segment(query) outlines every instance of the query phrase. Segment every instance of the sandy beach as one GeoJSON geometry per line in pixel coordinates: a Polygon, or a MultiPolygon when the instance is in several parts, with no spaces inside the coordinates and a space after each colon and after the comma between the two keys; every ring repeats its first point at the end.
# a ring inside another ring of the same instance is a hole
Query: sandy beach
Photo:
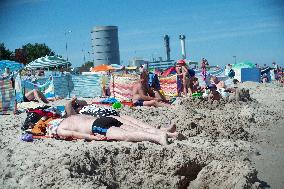
{"type": "MultiPolygon", "coordinates": [[[[22,133],[20,128],[26,117],[26,112],[18,115],[5,115],[0,117],[0,166],[1,188],[69,188],[187,188],[191,189],[204,188],[284,188],[284,182],[282,176],[284,172],[284,142],[283,138],[284,124],[284,87],[274,83],[264,84],[246,82],[239,85],[239,89],[244,88],[249,90],[250,98],[247,94],[241,97],[240,101],[233,97],[228,100],[223,100],[219,103],[211,104],[201,99],[181,98],[177,99],[173,108],[161,108],[143,107],[133,108],[125,107],[120,110],[121,114],[130,115],[135,117],[159,128],[171,123],[176,123],[178,131],[186,137],[182,140],[171,140],[169,145],[163,146],[149,142],[112,142],[100,141],[86,142],[82,140],[74,141],[68,141],[52,139],[36,139],[32,142],[24,142],[19,139],[22,133]]],[[[65,105],[66,99],[51,103],[55,105],[65,105]]],[[[38,104],[31,103],[23,105],[31,107],[38,104]]]]}

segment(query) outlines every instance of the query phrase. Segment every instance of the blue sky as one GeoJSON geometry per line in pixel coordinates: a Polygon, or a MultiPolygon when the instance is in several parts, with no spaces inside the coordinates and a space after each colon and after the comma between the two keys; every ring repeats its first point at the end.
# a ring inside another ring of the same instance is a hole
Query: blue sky
{"type": "Polygon", "coordinates": [[[4,42],[7,48],[13,50],[27,43],[45,43],[58,54],[66,57],[65,45],[66,41],[64,31],[73,30],[67,35],[69,59],[74,66],[80,66],[83,62],[84,53],[87,61],[93,58],[87,53],[92,51],[90,31],[94,26],[109,25],[118,26],[120,53],[122,64],[127,64],[132,57],[141,57],[147,59],[154,57],[166,57],[163,41],[164,34],[170,35],[171,58],[176,60],[181,57],[180,43],[178,36],[183,33],[186,37],[186,45],[187,57],[192,60],[200,61],[203,56],[213,65],[223,65],[234,62],[233,56],[237,56],[237,61],[249,60],[259,64],[270,64],[274,61],[280,65],[284,66],[284,1],[277,0],[160,0],[34,0],[0,0],[0,42],[4,42]]]}

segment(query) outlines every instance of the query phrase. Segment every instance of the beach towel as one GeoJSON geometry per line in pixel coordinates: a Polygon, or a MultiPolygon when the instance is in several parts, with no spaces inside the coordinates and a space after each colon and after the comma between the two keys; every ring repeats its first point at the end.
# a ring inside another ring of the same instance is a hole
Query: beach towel
{"type": "Polygon", "coordinates": [[[54,107],[51,107],[47,106],[45,107],[41,107],[34,109],[28,109],[27,112],[27,116],[22,127],[21,128],[22,130],[26,130],[33,127],[42,117],[46,117],[46,119],[51,117],[53,118],[57,118],[61,117],[61,113],[54,107]]]}
{"type": "Polygon", "coordinates": [[[6,79],[4,80],[0,80],[0,114],[6,114],[14,111],[15,99],[15,95],[12,82],[10,79],[6,79]]]}
{"type": "Polygon", "coordinates": [[[118,112],[111,107],[103,107],[93,104],[92,105],[84,106],[79,112],[80,114],[91,115],[95,117],[100,117],[115,116],[119,116],[118,112]]]}
{"type": "Polygon", "coordinates": [[[102,100],[101,103],[104,104],[112,104],[117,102],[119,101],[115,98],[109,98],[102,100]]]}

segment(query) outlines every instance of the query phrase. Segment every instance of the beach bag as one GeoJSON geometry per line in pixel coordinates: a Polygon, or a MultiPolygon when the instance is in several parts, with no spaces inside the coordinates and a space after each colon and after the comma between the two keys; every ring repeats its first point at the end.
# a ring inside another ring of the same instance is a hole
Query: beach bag
{"type": "Polygon", "coordinates": [[[21,128],[22,130],[26,130],[34,126],[43,116],[40,115],[35,112],[27,112],[27,116],[22,127],[21,128]]]}
{"type": "Polygon", "coordinates": [[[96,105],[92,104],[92,105],[85,106],[78,112],[81,114],[90,115],[96,117],[102,117],[115,116],[119,116],[118,112],[111,107],[100,107],[96,105]]]}
{"type": "Polygon", "coordinates": [[[23,126],[21,128],[22,130],[26,130],[33,127],[41,118],[45,116],[46,117],[52,117],[56,118],[57,117],[61,117],[59,116],[61,115],[56,112],[52,111],[52,109],[50,109],[50,106],[44,106],[46,107],[41,107],[34,109],[29,109],[27,112],[27,117],[24,122],[23,126]]]}
{"type": "Polygon", "coordinates": [[[41,136],[46,134],[46,130],[48,123],[55,119],[56,118],[49,117],[49,118],[42,120],[44,119],[40,119],[35,125],[32,129],[31,132],[34,135],[39,135],[41,136]]]}

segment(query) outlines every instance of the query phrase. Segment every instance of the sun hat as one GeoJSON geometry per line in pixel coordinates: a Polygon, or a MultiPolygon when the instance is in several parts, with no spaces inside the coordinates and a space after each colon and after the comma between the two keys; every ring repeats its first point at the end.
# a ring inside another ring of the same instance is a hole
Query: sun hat
{"type": "Polygon", "coordinates": [[[177,64],[184,65],[186,64],[185,60],[181,59],[182,60],[178,60],[177,63],[177,64]]]}

